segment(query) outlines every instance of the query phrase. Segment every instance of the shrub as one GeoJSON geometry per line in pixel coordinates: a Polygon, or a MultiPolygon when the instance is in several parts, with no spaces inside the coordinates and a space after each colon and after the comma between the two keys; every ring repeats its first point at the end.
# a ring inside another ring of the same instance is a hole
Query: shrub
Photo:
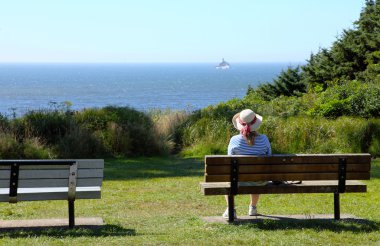
{"type": "Polygon", "coordinates": [[[75,116],[75,120],[80,127],[86,129],[94,135],[103,145],[106,152],[113,156],[126,156],[131,155],[135,156],[160,154],[160,148],[155,140],[154,127],[153,121],[147,114],[128,107],[123,107],[110,106],[100,109],[89,109],[78,112],[75,116]]]}
{"type": "Polygon", "coordinates": [[[30,138],[26,139],[22,142],[18,142],[12,134],[0,133],[0,158],[5,159],[24,159],[22,158],[31,159],[45,159],[54,158],[55,156],[52,151],[45,146],[41,142],[38,138],[30,138]]]}
{"type": "Polygon", "coordinates": [[[23,146],[23,156],[21,157],[28,159],[51,159],[56,157],[56,155],[51,150],[41,143],[41,141],[37,138],[32,138],[28,139],[25,139],[22,146],[23,146]]]}
{"type": "Polygon", "coordinates": [[[64,112],[56,110],[53,111],[49,110],[41,110],[37,111],[32,111],[28,112],[25,116],[21,118],[24,130],[24,137],[36,137],[43,140],[48,144],[53,144],[55,143],[66,134],[72,120],[71,113],[69,112],[64,112]]]}
{"type": "Polygon", "coordinates": [[[380,117],[380,85],[377,83],[370,83],[364,84],[357,81],[352,81],[342,85],[336,85],[327,89],[325,92],[321,93],[316,102],[315,106],[310,109],[308,113],[314,116],[319,116],[331,118],[335,118],[343,115],[350,116],[358,116],[367,118],[372,117],[380,117]]]}
{"type": "Polygon", "coordinates": [[[69,129],[64,136],[60,138],[54,146],[56,152],[58,157],[63,158],[92,158],[112,156],[109,154],[107,154],[101,141],[92,134],[86,129],[81,128],[77,125],[71,125],[69,129]]]}
{"type": "Polygon", "coordinates": [[[6,133],[1,132],[0,135],[0,157],[3,159],[18,159],[23,157],[22,145],[18,143],[13,135],[6,133]]]}
{"type": "Polygon", "coordinates": [[[171,110],[164,111],[156,110],[150,112],[150,117],[152,118],[154,126],[154,131],[156,144],[159,148],[159,152],[166,155],[175,153],[179,151],[182,145],[182,140],[181,136],[183,124],[187,120],[188,116],[187,112],[181,111],[169,111],[171,110]]]}

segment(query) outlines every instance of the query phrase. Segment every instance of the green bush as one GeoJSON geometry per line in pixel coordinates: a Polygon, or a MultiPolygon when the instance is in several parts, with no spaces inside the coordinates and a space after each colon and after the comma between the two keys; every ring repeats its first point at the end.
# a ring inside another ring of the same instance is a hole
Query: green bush
{"type": "Polygon", "coordinates": [[[316,104],[308,112],[310,115],[334,118],[345,115],[348,116],[358,116],[367,118],[374,117],[380,117],[380,83],[366,83],[366,84],[356,81],[352,81],[341,85],[336,85],[327,89],[325,92],[321,93],[316,101],[316,104]]]}
{"type": "Polygon", "coordinates": [[[129,156],[150,155],[159,154],[159,148],[155,140],[153,120],[144,113],[128,107],[123,107],[109,106],[101,109],[89,109],[78,112],[75,116],[76,123],[82,128],[86,129],[92,133],[104,146],[106,152],[113,156],[129,156]]]}
{"type": "Polygon", "coordinates": [[[86,129],[81,128],[77,125],[72,125],[64,136],[60,138],[54,146],[54,148],[59,158],[94,158],[112,156],[106,152],[103,145],[101,141],[92,134],[86,129]]]}
{"type": "Polygon", "coordinates": [[[45,159],[54,158],[55,156],[51,150],[42,144],[38,138],[27,138],[22,142],[18,142],[12,134],[0,133],[0,158],[5,159],[45,159]]]}
{"type": "Polygon", "coordinates": [[[9,119],[0,117],[0,133],[3,137],[0,143],[0,157],[5,158],[82,158],[105,157],[117,157],[151,155],[159,155],[171,153],[180,145],[173,141],[180,138],[177,129],[183,122],[185,117],[175,112],[167,115],[163,114],[154,120],[147,114],[128,107],[122,107],[108,106],[110,107],[87,109],[76,112],[71,111],[67,108],[55,108],[48,110],[31,111],[20,118],[9,119]]]}
{"type": "Polygon", "coordinates": [[[20,119],[23,125],[24,133],[24,137],[36,137],[43,140],[48,144],[54,144],[67,133],[72,120],[71,112],[68,111],[66,112],[55,110],[41,110],[37,111],[32,111],[28,112],[25,116],[20,119]]]}
{"type": "Polygon", "coordinates": [[[30,139],[25,139],[22,146],[23,146],[23,153],[22,157],[28,159],[51,159],[56,157],[52,150],[51,150],[42,144],[38,138],[32,138],[30,139]]]}
{"type": "Polygon", "coordinates": [[[0,132],[0,157],[3,159],[18,159],[23,157],[22,151],[23,149],[22,144],[18,143],[14,136],[10,134],[2,132],[1,134],[0,132]]]}

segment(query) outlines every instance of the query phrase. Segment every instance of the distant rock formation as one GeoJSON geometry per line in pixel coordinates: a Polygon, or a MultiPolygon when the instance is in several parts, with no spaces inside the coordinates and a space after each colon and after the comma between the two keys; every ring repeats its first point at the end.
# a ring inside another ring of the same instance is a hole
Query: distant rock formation
{"type": "Polygon", "coordinates": [[[223,59],[225,58],[223,58],[221,63],[218,64],[220,65],[216,66],[216,69],[228,69],[230,68],[230,64],[223,59]]]}

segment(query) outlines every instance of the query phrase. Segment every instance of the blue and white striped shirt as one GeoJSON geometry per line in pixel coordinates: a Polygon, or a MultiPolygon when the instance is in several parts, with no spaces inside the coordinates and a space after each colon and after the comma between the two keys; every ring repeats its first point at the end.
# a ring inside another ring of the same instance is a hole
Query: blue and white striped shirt
{"type": "Polygon", "coordinates": [[[257,155],[261,156],[270,155],[272,154],[271,147],[268,139],[266,135],[262,134],[260,134],[256,137],[254,141],[254,145],[248,145],[243,135],[239,134],[240,135],[236,135],[231,138],[228,147],[228,155],[257,155]]]}

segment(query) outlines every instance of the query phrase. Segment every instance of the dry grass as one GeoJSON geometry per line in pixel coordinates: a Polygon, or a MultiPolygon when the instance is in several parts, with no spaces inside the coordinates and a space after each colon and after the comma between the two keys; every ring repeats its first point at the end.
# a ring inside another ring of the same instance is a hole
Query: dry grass
{"type": "Polygon", "coordinates": [[[183,111],[169,111],[165,112],[158,113],[153,117],[154,127],[154,133],[156,137],[157,145],[161,147],[161,151],[160,152],[169,154],[174,152],[176,147],[176,132],[178,127],[185,122],[188,117],[187,113],[183,111]]]}

